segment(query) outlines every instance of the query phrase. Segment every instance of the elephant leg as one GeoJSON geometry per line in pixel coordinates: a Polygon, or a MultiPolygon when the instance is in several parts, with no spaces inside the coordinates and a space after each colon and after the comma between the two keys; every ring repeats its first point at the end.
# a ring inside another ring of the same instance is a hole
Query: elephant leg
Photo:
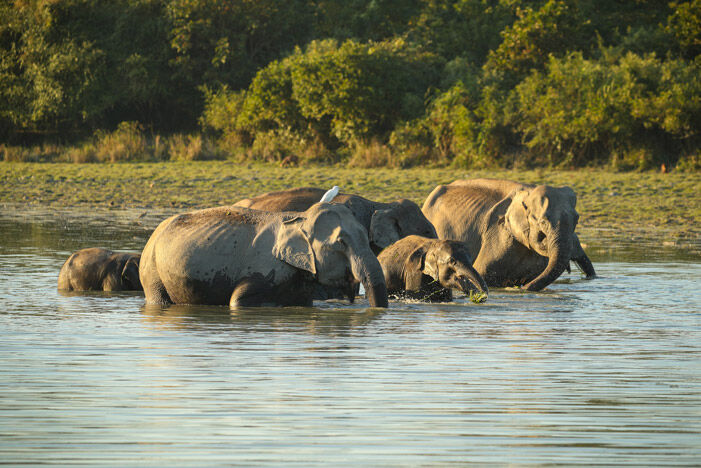
{"type": "Polygon", "coordinates": [[[150,298],[146,301],[153,304],[160,304],[165,305],[174,303],[170,297],[164,285],[159,282],[159,283],[152,285],[150,298]]]}
{"type": "Polygon", "coordinates": [[[571,258],[575,263],[580,270],[585,274],[587,279],[592,279],[596,277],[596,274],[593,266],[590,260],[584,251],[580,243],[578,238],[575,233],[573,240],[573,249],[571,258]]]}
{"type": "Polygon", "coordinates": [[[164,305],[173,304],[174,302],[169,295],[161,279],[156,275],[152,275],[149,269],[147,274],[141,275],[144,280],[145,287],[144,287],[146,302],[150,304],[157,304],[164,305]]]}
{"type": "Polygon", "coordinates": [[[269,281],[262,277],[262,275],[258,275],[245,278],[238,283],[231,296],[230,303],[230,308],[245,307],[257,307],[270,302],[273,297],[273,289],[269,281]]]}

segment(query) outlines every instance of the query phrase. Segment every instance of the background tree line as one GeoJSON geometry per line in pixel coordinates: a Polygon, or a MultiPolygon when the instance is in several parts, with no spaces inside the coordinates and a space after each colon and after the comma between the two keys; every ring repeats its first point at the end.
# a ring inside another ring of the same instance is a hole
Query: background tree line
{"type": "Polygon", "coordinates": [[[663,2],[652,0],[115,0],[1,0],[0,5],[0,137],[7,161],[10,145],[29,146],[49,142],[84,146],[79,160],[120,160],[116,143],[154,159],[180,154],[187,158],[223,156],[295,162],[348,160],[351,164],[403,166],[432,163],[479,167],[612,165],[617,168],[682,167],[698,170],[701,123],[701,0],[663,2]]]}

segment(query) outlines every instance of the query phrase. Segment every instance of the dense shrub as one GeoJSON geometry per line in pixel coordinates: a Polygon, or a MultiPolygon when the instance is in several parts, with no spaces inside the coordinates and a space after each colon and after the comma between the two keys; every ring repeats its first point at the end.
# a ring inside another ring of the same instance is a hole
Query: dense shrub
{"type": "Polygon", "coordinates": [[[695,59],[701,52],[701,0],[692,0],[684,2],[672,2],[673,13],[668,17],[667,26],[667,31],[673,35],[683,56],[689,59],[695,59]]]}
{"type": "Polygon", "coordinates": [[[551,58],[545,73],[535,72],[517,86],[518,106],[512,118],[514,129],[522,134],[524,143],[534,158],[541,158],[540,163],[578,165],[605,162],[611,154],[635,154],[634,165],[642,168],[673,162],[686,147],[695,146],[698,142],[701,117],[701,82],[697,65],[675,60],[662,61],[653,56],[642,57],[629,53],[615,63],[585,60],[578,52],[563,59],[551,58]]]}
{"type": "Polygon", "coordinates": [[[401,40],[389,42],[362,44],[351,40],[339,45],[334,41],[314,42],[303,52],[299,50],[283,61],[274,62],[259,72],[245,94],[233,95],[225,89],[209,94],[203,121],[206,128],[217,130],[225,136],[233,133],[254,135],[256,140],[260,138],[271,139],[271,132],[279,139],[280,135],[293,136],[304,146],[304,142],[320,143],[328,149],[337,149],[341,146],[350,147],[358,142],[375,138],[386,139],[397,123],[421,116],[424,106],[423,101],[427,90],[439,81],[440,60],[436,56],[414,49],[401,40]]]}
{"type": "Polygon", "coordinates": [[[528,7],[518,10],[519,19],[502,31],[503,40],[496,49],[491,50],[485,66],[486,71],[505,86],[510,87],[527,75],[531,69],[542,69],[547,62],[549,55],[560,55],[572,50],[580,50],[588,45],[585,39],[592,36],[592,31],[587,28],[588,22],[580,16],[574,2],[567,2],[560,0],[549,0],[538,9],[528,7]]]}
{"type": "Polygon", "coordinates": [[[500,33],[506,27],[512,24],[516,18],[515,9],[520,2],[506,1],[472,0],[432,0],[426,2],[414,21],[409,34],[434,52],[450,61],[460,57],[477,66],[482,66],[489,52],[499,46],[502,40],[500,33]]]}

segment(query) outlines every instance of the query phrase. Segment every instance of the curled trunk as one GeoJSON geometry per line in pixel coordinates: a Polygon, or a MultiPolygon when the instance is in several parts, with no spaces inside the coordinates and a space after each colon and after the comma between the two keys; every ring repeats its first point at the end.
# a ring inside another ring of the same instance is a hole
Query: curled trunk
{"type": "Polygon", "coordinates": [[[488,287],[484,279],[473,269],[469,269],[460,276],[465,279],[460,280],[462,288],[461,289],[465,294],[469,294],[470,290],[476,290],[483,293],[488,294],[488,287]]]}
{"type": "Polygon", "coordinates": [[[552,232],[548,248],[548,264],[541,274],[526,285],[525,288],[530,291],[540,291],[557,279],[565,270],[569,264],[571,253],[571,244],[569,224],[561,222],[552,232]]]}

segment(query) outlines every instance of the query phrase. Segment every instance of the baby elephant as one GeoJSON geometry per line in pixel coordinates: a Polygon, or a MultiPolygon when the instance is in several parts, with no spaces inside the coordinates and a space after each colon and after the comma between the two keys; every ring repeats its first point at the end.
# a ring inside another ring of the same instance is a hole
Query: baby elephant
{"type": "Polygon", "coordinates": [[[462,242],[434,239],[413,235],[399,240],[381,252],[378,259],[383,269],[389,294],[432,302],[446,302],[452,300],[451,288],[459,289],[468,294],[472,291],[488,294],[488,288],[484,280],[472,267],[472,260],[462,242]]]}
{"type": "Polygon", "coordinates": [[[86,248],[73,253],[64,264],[60,271],[58,279],[58,290],[64,290],[85,291],[89,290],[106,291],[143,290],[139,277],[139,268],[140,254],[114,252],[101,248],[86,248]]]}

